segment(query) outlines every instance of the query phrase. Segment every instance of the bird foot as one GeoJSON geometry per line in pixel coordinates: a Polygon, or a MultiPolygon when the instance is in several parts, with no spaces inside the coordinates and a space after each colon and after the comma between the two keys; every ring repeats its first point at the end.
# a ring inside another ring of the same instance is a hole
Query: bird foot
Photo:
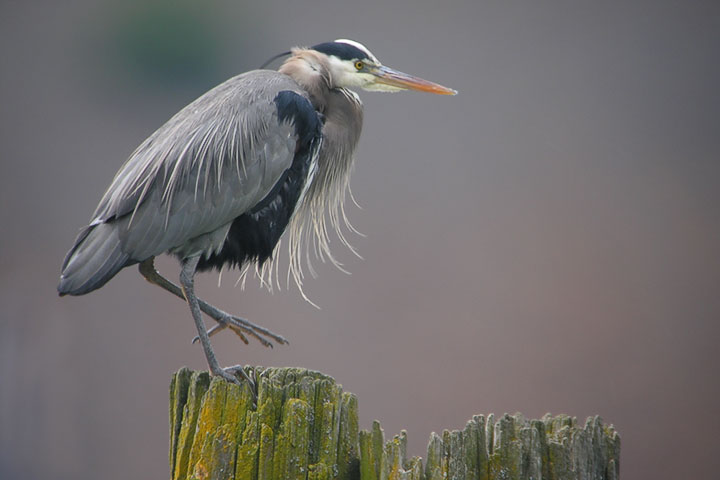
{"type": "MultiPolygon", "coordinates": [[[[208,330],[208,335],[211,336],[227,328],[234,332],[246,344],[250,343],[246,335],[251,336],[258,340],[263,346],[273,348],[274,346],[270,339],[274,340],[279,344],[289,344],[288,340],[281,336],[271,331],[242,318],[227,313],[216,309],[213,312],[205,312],[218,323],[208,330]]],[[[195,336],[192,341],[193,344],[199,341],[199,336],[195,336]]]]}
{"type": "Polygon", "coordinates": [[[242,382],[238,379],[237,374],[239,373],[242,378],[249,386],[251,392],[257,401],[257,390],[256,383],[245,371],[242,365],[237,365],[232,367],[212,369],[211,370],[212,375],[220,377],[231,383],[242,385],[242,382]]]}
{"type": "Polygon", "coordinates": [[[226,369],[212,370],[212,375],[220,377],[224,379],[230,383],[233,383],[238,385],[242,384],[240,380],[235,376],[233,372],[226,369]]]}

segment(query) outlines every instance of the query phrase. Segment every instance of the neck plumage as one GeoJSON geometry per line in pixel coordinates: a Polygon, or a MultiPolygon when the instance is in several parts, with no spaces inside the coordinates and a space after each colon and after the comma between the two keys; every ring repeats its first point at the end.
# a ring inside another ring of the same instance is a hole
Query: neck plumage
{"type": "Polygon", "coordinates": [[[329,91],[333,88],[332,76],[326,58],[320,54],[311,50],[303,49],[293,49],[291,57],[287,59],[279,69],[279,72],[288,75],[304,89],[308,94],[313,105],[317,111],[324,113],[327,106],[327,99],[329,91]]]}
{"type": "MultiPolygon", "coordinates": [[[[335,87],[325,57],[311,50],[295,49],[292,56],[280,67],[279,72],[290,76],[307,93],[316,110],[323,114],[323,136],[322,143],[316,158],[314,175],[310,178],[306,193],[296,207],[288,228],[289,277],[295,281],[303,297],[307,299],[302,287],[305,274],[317,275],[310,260],[312,251],[321,261],[329,261],[339,268],[344,269],[330,250],[331,232],[346,246],[355,253],[346,236],[347,231],[356,232],[347,218],[344,206],[355,151],[362,127],[363,114],[362,105],[357,95],[347,89],[335,87]]],[[[267,271],[272,272],[270,265],[267,271]]]]}

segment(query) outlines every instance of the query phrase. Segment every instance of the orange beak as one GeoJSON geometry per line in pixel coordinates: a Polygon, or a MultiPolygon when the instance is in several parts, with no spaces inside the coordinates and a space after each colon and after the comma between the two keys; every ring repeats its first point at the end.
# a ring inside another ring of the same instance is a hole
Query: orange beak
{"type": "Polygon", "coordinates": [[[442,95],[456,95],[458,91],[443,86],[390,68],[385,66],[380,66],[372,72],[377,78],[376,83],[390,86],[395,88],[404,90],[408,89],[442,95]]]}

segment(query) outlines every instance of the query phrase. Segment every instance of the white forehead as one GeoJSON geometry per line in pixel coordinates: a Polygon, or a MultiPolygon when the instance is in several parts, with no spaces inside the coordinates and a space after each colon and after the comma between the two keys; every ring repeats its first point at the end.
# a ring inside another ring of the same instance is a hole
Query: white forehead
{"type": "Polygon", "coordinates": [[[367,58],[378,64],[380,64],[379,60],[369,51],[369,49],[360,43],[349,39],[338,39],[334,41],[337,43],[342,43],[347,44],[359,49],[366,54],[367,58]]]}

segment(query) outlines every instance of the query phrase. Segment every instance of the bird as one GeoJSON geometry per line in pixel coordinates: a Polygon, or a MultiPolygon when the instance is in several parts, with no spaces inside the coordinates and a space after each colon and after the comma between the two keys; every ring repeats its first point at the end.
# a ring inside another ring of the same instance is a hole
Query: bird
{"type": "Polygon", "coordinates": [[[312,249],[318,257],[335,261],[329,249],[328,231],[335,230],[345,242],[339,225],[348,224],[343,205],[363,121],[363,105],[353,89],[384,92],[414,90],[443,95],[456,95],[456,90],[386,67],[362,44],[345,38],[308,47],[296,47],[271,59],[286,58],[277,70],[257,69],[233,77],[205,93],[178,112],[137,147],[120,168],[96,208],[88,225],[82,228],[64,260],[57,290],[60,295],[83,295],[102,287],[122,269],[137,264],[142,277],[188,303],[211,374],[239,384],[236,374],[253,384],[240,365],[222,369],[210,342],[210,336],[228,327],[247,344],[249,335],[265,346],[288,343],[284,337],[238,316],[232,315],[196,297],[194,286],[195,273],[227,267],[266,267],[274,262],[283,232],[288,231],[289,274],[302,290],[303,260],[312,249]],[[156,255],[173,254],[180,262],[179,286],[162,276],[153,265],[156,255]],[[205,327],[203,312],[217,323],[209,330],[205,327]]]}

